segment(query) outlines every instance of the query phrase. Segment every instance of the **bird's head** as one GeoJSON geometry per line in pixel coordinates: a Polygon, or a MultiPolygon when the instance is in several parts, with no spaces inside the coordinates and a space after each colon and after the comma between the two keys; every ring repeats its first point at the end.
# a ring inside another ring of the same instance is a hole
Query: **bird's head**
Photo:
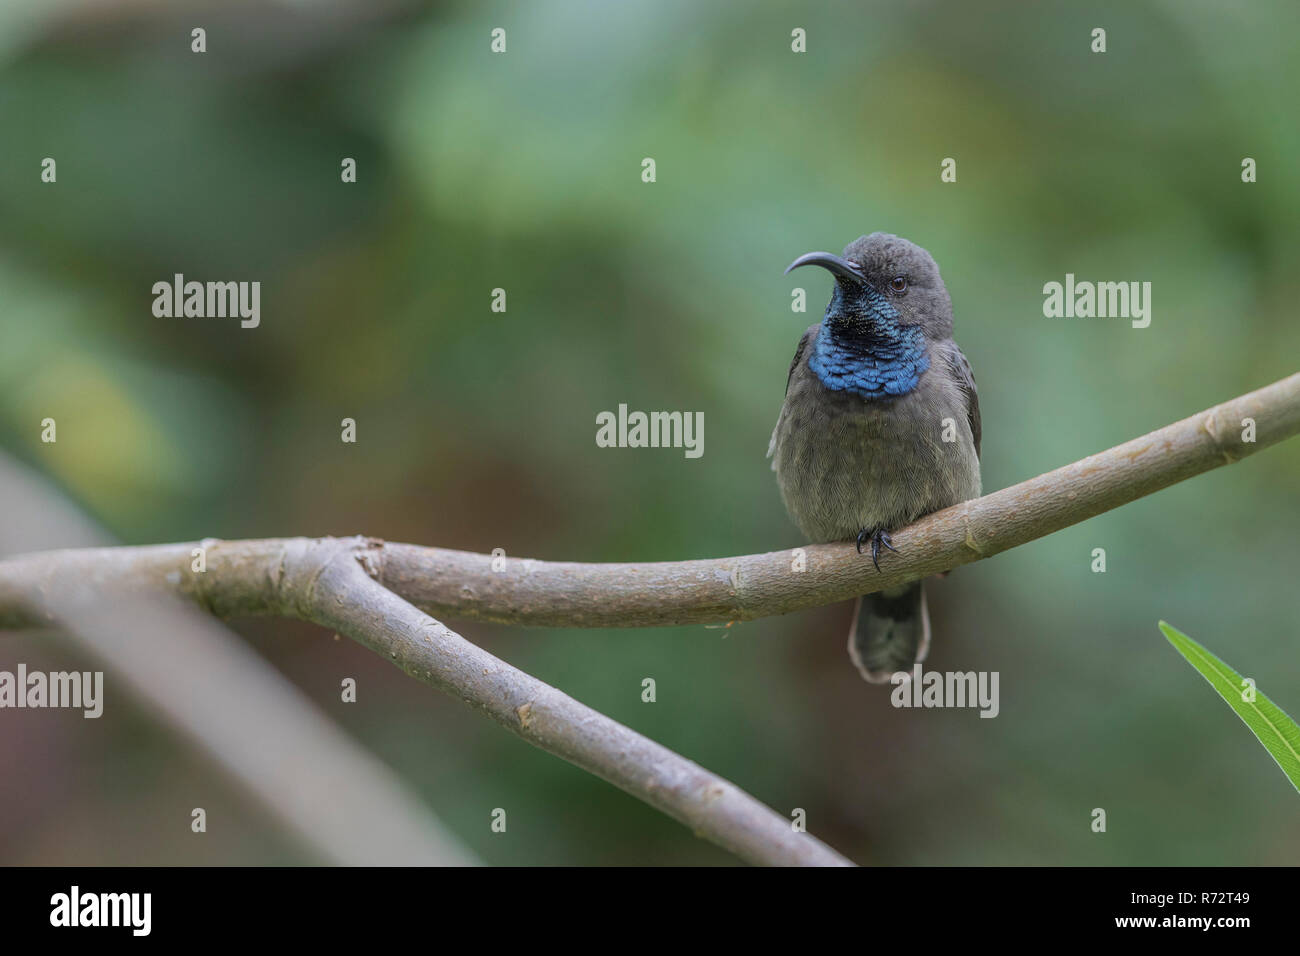
{"type": "Polygon", "coordinates": [[[952,335],[951,302],[935,261],[926,250],[907,240],[891,234],[877,232],[857,239],[845,248],[842,257],[826,252],[811,252],[797,258],[785,272],[807,265],[821,266],[831,272],[836,282],[823,322],[832,334],[869,341],[882,336],[887,338],[906,330],[918,328],[930,340],[943,339],[952,335]]]}

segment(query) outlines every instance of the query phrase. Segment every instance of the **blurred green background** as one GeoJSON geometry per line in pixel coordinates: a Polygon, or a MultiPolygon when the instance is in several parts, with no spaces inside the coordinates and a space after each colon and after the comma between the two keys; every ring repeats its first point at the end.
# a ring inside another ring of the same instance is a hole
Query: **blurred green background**
{"type": "MultiPolygon", "coordinates": [[[[124,543],[351,533],[519,556],[597,561],[723,556],[799,545],[764,455],[796,341],[829,297],[826,276],[781,274],[793,257],[884,229],[925,245],[940,263],[982,395],[984,488],[994,491],[1295,372],[1300,355],[1297,9],[1289,0],[1222,9],[1211,3],[985,4],[565,3],[3,4],[0,22],[0,445],[60,486],[124,543]],[[244,331],[235,320],[154,318],[150,286],[178,272],[195,279],[262,281],[262,326],[244,331]],[[706,454],[596,448],[595,415],[618,407],[704,411],[706,454]],[[1042,285],[1065,277],[1153,282],[1153,322],[1139,331],[1120,319],[1044,319],[1042,285]],[[190,53],[192,27],[207,28],[207,54],[190,53]],[[793,287],[808,288],[808,314],[791,313],[793,287]],[[507,29],[507,53],[489,52],[491,28],[507,29]],[[357,158],[358,182],[340,183],[342,158],[357,158]],[[58,420],[58,444],[40,443],[44,417],[58,420]],[[343,417],[358,421],[357,444],[339,442],[343,417]],[[45,156],[57,159],[57,185],[39,181],[45,156]],[[957,183],[940,183],[942,158],[957,159],[957,183]],[[489,311],[492,288],[507,289],[508,312],[489,311]],[[807,30],[808,53],[791,53],[792,28],[807,30]],[[1258,184],[1240,181],[1245,156],[1258,161],[1258,184]],[[1107,29],[1107,53],[1089,52],[1095,26],[1107,29]],[[642,158],[656,159],[657,183],[641,182],[642,158]]],[[[927,669],[1000,671],[1002,712],[894,710],[887,689],[865,686],[845,656],[848,604],[723,629],[527,630],[452,621],[471,641],[733,781],[782,813],[804,807],[810,830],[862,864],[1294,864],[1300,824],[1296,794],[1263,750],[1155,629],[1164,617],[1224,658],[1293,715],[1300,711],[1298,441],[960,571],[930,588],[935,641],[927,669]],[[1092,808],[1107,809],[1108,833],[1090,832],[1092,808]],[[1090,572],[1093,548],[1107,549],[1108,573],[1090,572]],[[645,676],[657,679],[658,703],[639,700],[645,676]]],[[[253,646],[411,784],[454,832],[491,864],[731,864],[732,858],[612,787],[518,740],[355,645],[293,621],[234,622],[253,646]],[[359,704],[338,702],[341,677],[359,679],[359,704]],[[508,808],[508,833],[489,832],[492,808],[508,808]]],[[[93,723],[68,712],[0,716],[0,861],[8,863],[301,863],[309,859],[181,738],[122,703],[93,723]],[[190,835],[187,808],[201,802],[222,825],[217,840],[190,835]]],[[[59,641],[13,634],[0,639],[0,667],[89,667],[59,641]]]]}

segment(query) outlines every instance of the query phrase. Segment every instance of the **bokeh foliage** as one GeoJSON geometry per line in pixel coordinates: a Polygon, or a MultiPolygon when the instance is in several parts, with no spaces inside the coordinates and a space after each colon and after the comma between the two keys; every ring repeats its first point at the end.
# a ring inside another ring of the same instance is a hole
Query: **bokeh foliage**
{"type": "MultiPolygon", "coordinates": [[[[886,229],[924,244],[940,262],[982,395],[985,488],[1004,487],[1294,372],[1300,355],[1295,4],[1103,3],[1086,12],[1056,3],[698,4],[642,2],[407,5],[4,6],[0,39],[0,444],[49,475],[126,543],[346,532],[549,559],[648,560],[740,553],[798,545],[763,456],[796,339],[825,303],[825,278],[781,275],[793,256],[886,229]],[[262,324],[153,318],[150,285],[173,275],[262,281],[262,324]],[[1153,324],[1043,318],[1041,286],[1065,276],[1153,282],[1153,324]],[[618,406],[705,412],[705,455],[595,447],[595,414],[618,406]],[[791,314],[793,285],[809,288],[809,314],[791,314]],[[208,54],[189,53],[192,26],[207,26],[208,54]],[[358,420],[359,444],[339,443],[341,418],[358,420]],[[508,29],[508,53],[488,53],[492,27],[508,29]],[[1088,52],[1092,27],[1108,29],[1108,53],[1088,52]],[[338,181],[343,156],[360,163],[355,186],[338,181]],[[58,420],[58,445],[38,441],[43,417],[58,420]],[[58,159],[57,185],[38,181],[44,156],[58,159]],[[957,159],[958,183],[939,183],[941,158],[957,159]],[[792,27],[807,29],[809,53],[790,53],[792,27]],[[1258,160],[1259,183],[1240,182],[1242,157],[1258,160]],[[490,290],[507,288],[508,312],[489,312],[490,290]],[[645,156],[657,160],[657,183],[639,180],[645,156]]],[[[1183,727],[1206,711],[1152,625],[1175,618],[1294,708],[1297,695],[1300,444],[1292,443],[965,570],[931,588],[935,669],[1001,671],[1002,715],[983,721],[972,711],[898,711],[858,678],[843,652],[847,606],[722,629],[569,632],[459,625],[471,640],[729,778],[779,810],[805,807],[812,830],[857,860],[877,863],[1290,864],[1300,828],[1286,781],[1266,780],[1227,720],[1203,727],[1191,751],[1183,727]],[[658,703],[640,703],[642,677],[657,678],[658,703]],[[1107,809],[1109,833],[1090,832],[1091,808],[1107,809]],[[1107,549],[1107,573],[1090,572],[1093,548],[1107,549]]],[[[290,622],[240,622],[240,631],[364,743],[399,769],[458,833],[491,863],[724,863],[730,858],[612,788],[518,742],[355,646],[290,622]],[[359,677],[359,704],[337,703],[340,677],[359,677]],[[507,836],[487,829],[495,806],[510,812],[507,836]]],[[[23,772],[0,779],[0,858],[7,862],[294,862],[303,858],[183,743],[121,704],[96,724],[44,715],[0,719],[0,754],[23,772]],[[180,822],[198,800],[221,809],[223,839],[196,842],[180,822]]],[[[77,666],[57,644],[5,638],[0,664],[77,666]]]]}

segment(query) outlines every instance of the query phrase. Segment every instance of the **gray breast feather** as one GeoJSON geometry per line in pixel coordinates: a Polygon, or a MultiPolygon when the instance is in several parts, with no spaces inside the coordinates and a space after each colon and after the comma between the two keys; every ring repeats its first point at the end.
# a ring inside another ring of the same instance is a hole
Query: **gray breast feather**
{"type": "Polygon", "coordinates": [[[816,325],[803,338],[789,377],[786,398],[769,446],[784,503],[803,532],[814,542],[853,538],[861,529],[895,529],[928,513],[980,494],[977,442],[979,423],[977,405],[972,413],[973,378],[959,374],[953,352],[961,354],[951,342],[932,348],[931,366],[913,391],[901,397],[869,400],[826,389],[806,365],[806,356],[816,325]]]}

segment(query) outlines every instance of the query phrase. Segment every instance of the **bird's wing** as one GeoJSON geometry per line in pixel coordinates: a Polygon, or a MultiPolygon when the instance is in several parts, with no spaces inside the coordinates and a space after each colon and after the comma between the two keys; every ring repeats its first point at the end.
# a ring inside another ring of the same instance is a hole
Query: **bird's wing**
{"type": "Polygon", "coordinates": [[[977,457],[980,455],[982,431],[978,393],[971,366],[959,347],[953,343],[950,363],[953,370],[956,382],[966,398],[969,424],[977,457]]]}
{"type": "MultiPolygon", "coordinates": [[[[789,385],[794,373],[819,327],[818,325],[813,325],[806,330],[799,342],[789,368],[787,379],[787,395],[789,390],[789,385]]],[[[784,404],[775,426],[770,440],[767,455],[770,458],[774,456],[777,445],[777,440],[785,410],[784,404]]],[[[775,460],[772,466],[774,470],[776,466],[775,460]]]]}
{"type": "Polygon", "coordinates": [[[815,325],[807,329],[799,341],[796,351],[790,365],[787,380],[787,392],[788,394],[789,384],[795,370],[806,351],[811,340],[818,330],[819,326],[815,325]]]}

